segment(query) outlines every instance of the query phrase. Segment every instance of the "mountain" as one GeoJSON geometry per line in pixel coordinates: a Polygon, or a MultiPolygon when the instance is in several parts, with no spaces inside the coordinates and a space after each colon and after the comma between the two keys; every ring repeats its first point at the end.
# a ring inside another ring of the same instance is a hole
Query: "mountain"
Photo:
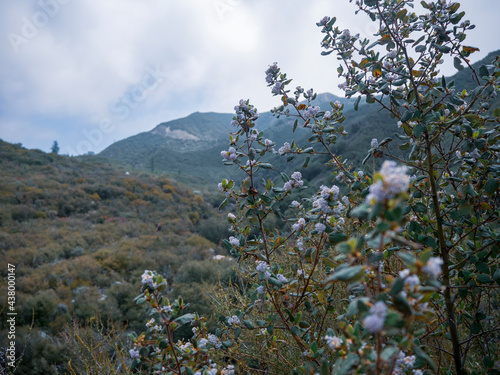
{"type": "MultiPolygon", "coordinates": [[[[227,171],[221,164],[220,151],[228,147],[229,133],[235,129],[230,125],[233,115],[210,112],[205,114],[197,112],[183,118],[161,123],[150,131],[141,133],[114,143],[100,153],[99,156],[126,164],[135,169],[166,173],[178,180],[201,189],[208,182],[212,187],[222,179],[226,177],[227,171]]],[[[306,134],[307,130],[299,129],[295,135],[291,132],[290,119],[274,117],[269,111],[261,114],[256,124],[257,129],[266,131],[266,136],[280,145],[291,138],[306,134]]],[[[338,100],[343,103],[349,103],[353,100],[326,93],[317,96],[314,104],[324,108],[329,108],[329,103],[338,100]]]]}
{"type": "MultiPolygon", "coordinates": [[[[231,173],[221,162],[220,151],[228,148],[228,133],[232,131],[231,122],[232,114],[202,113],[196,112],[187,117],[160,124],[150,131],[139,134],[113,144],[98,155],[121,162],[138,169],[165,173],[180,181],[200,189],[208,186],[212,190],[216,183],[231,173]]],[[[346,158],[359,167],[373,138],[381,140],[394,134],[398,129],[396,125],[397,121],[376,105],[360,104],[358,111],[353,110],[354,99],[341,98],[329,93],[319,94],[313,104],[319,106],[324,110],[330,109],[330,102],[338,101],[345,105],[344,112],[346,119],[342,124],[349,135],[339,139],[336,145],[331,148],[333,152],[346,158]]],[[[292,128],[294,118],[275,117],[269,112],[264,112],[256,122],[256,129],[265,131],[265,137],[273,140],[278,148],[285,142],[294,141],[299,144],[306,144],[310,132],[300,126],[293,133],[292,128]]],[[[302,169],[303,159],[299,158],[288,164],[283,158],[275,157],[270,161],[278,171],[288,172],[301,169],[308,180],[316,179],[319,165],[326,160],[319,158],[311,160],[307,169],[302,169]]],[[[470,89],[477,86],[471,72],[468,68],[446,79],[455,81],[457,90],[470,89]]],[[[477,70],[482,64],[490,64],[500,52],[496,50],[472,66],[477,70]]],[[[321,181],[328,180],[329,176],[320,176],[321,181]]],[[[398,140],[394,139],[393,144],[397,146],[398,140]]]]}

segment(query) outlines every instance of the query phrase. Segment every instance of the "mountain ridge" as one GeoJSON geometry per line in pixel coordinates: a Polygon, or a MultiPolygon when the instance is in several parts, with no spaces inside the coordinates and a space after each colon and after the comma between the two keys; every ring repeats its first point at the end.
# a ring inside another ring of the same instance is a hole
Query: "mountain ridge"
{"type": "MultiPolygon", "coordinates": [[[[225,177],[226,172],[221,162],[220,151],[228,148],[228,135],[233,129],[230,123],[234,114],[211,112],[195,112],[186,117],[158,124],[150,131],[141,133],[117,142],[102,151],[99,156],[129,164],[134,168],[166,173],[182,180],[191,177],[196,185],[212,184],[225,177]]],[[[348,134],[345,138],[340,138],[333,150],[337,155],[341,154],[355,164],[359,165],[364,156],[362,152],[368,149],[372,138],[382,139],[392,135],[397,131],[396,120],[384,111],[380,112],[378,106],[360,103],[358,111],[354,111],[351,105],[356,99],[342,98],[330,93],[319,93],[312,104],[320,106],[324,110],[330,109],[330,102],[338,101],[345,106],[344,111],[346,118],[343,124],[348,134]]],[[[275,117],[269,112],[262,112],[256,123],[256,130],[265,131],[265,137],[273,140],[278,148],[285,142],[295,141],[301,143],[307,142],[309,131],[299,126],[293,133],[291,125],[295,118],[275,117]]],[[[455,81],[457,89],[471,88],[477,84],[470,69],[466,68],[445,79],[455,81]]],[[[302,163],[287,163],[283,161],[273,160],[280,171],[288,172],[287,168],[302,168],[302,163]]],[[[495,56],[500,54],[500,50],[489,53],[485,58],[472,64],[476,71],[481,65],[491,63],[495,56]]],[[[311,170],[306,173],[314,177],[311,170]]]]}

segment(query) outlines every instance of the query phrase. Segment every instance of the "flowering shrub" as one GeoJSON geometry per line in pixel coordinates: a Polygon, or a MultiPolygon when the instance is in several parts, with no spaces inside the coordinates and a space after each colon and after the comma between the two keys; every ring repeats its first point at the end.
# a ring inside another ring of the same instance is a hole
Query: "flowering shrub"
{"type": "Polygon", "coordinates": [[[500,283],[498,226],[500,161],[498,141],[500,109],[489,110],[499,88],[500,60],[474,71],[467,58],[476,49],[462,45],[466,31],[473,27],[458,10],[460,5],[442,0],[433,3],[421,2],[427,14],[416,15],[411,0],[358,0],[359,9],[381,25],[374,43],[334,26],[335,18],[324,17],[318,24],[325,36],[322,43],[325,55],[336,53],[341,63],[337,73],[346,80],[341,86],[347,97],[356,96],[355,110],[363,97],[368,104],[376,103],[395,118],[396,137],[403,141],[397,154],[390,148],[391,137],[380,141],[373,139],[364,164],[370,159],[386,158],[379,170],[355,167],[334,152],[337,139],[345,135],[343,105],[334,102],[328,111],[312,104],[316,96],[312,89],[290,88],[291,81],[274,62],[266,71],[265,79],[273,95],[280,97],[283,104],[272,111],[275,115],[294,118],[293,130],[300,124],[312,132],[307,144],[286,143],[279,148],[254,127],[260,114],[249,101],[241,100],[235,109],[229,150],[220,152],[225,164],[238,168],[246,177],[239,183],[227,178],[218,185],[225,198],[220,208],[234,201],[238,211],[227,215],[233,234],[223,245],[237,258],[243,283],[221,292],[218,299],[227,318],[216,334],[208,334],[201,319],[178,316],[183,305],[181,300],[167,312],[161,311],[161,276],[146,277],[140,302],[148,301],[154,318],[145,336],[135,337],[134,361],[168,368],[171,373],[252,373],[256,371],[285,374],[421,374],[433,372],[478,373],[500,373],[495,366],[499,353],[495,336],[500,328],[497,296],[500,283]],[[281,174],[282,183],[259,179],[259,171],[274,168],[268,161],[272,153],[289,158],[302,155],[308,160],[315,155],[328,155],[336,183],[318,188],[309,199],[291,200],[293,192],[306,189],[301,173],[281,174]],[[452,57],[457,70],[467,64],[478,83],[476,89],[457,91],[453,83],[439,77],[439,66],[447,55],[452,57]],[[171,332],[180,321],[198,323],[191,344],[173,343],[171,332]],[[273,215],[287,222],[283,232],[272,231],[266,223],[273,215]],[[285,218],[282,205],[289,204],[294,215],[285,218]],[[235,368],[220,368],[229,359],[235,368]],[[209,363],[209,356],[219,365],[209,363]]]}

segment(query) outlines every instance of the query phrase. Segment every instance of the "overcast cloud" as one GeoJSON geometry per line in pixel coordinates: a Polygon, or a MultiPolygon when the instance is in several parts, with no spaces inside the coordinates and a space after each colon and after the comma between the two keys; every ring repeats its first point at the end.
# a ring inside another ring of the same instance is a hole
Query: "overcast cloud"
{"type": "MultiPolygon", "coordinates": [[[[374,28],[363,15],[354,16],[355,6],[346,0],[181,0],[36,0],[25,1],[3,0],[0,6],[0,138],[10,142],[21,142],[26,147],[49,151],[53,141],[57,140],[63,153],[77,154],[91,151],[98,152],[114,141],[151,129],[160,122],[186,116],[195,111],[230,112],[240,98],[250,98],[262,113],[279,104],[266,87],[263,73],[274,60],[297,84],[321,92],[329,91],[340,95],[335,69],[337,64],[334,56],[320,57],[322,35],[314,23],[326,15],[336,15],[338,26],[368,35],[374,28]]],[[[497,19],[500,12],[500,2],[496,0],[462,0],[462,7],[477,28],[468,35],[467,44],[479,47],[482,51],[474,55],[473,62],[499,48],[497,19]]],[[[455,73],[451,67],[445,74],[455,73]]]]}

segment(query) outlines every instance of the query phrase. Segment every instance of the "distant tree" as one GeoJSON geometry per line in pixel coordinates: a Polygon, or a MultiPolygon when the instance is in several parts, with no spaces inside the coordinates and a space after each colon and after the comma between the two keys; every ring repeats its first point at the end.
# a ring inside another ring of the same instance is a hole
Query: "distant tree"
{"type": "Polygon", "coordinates": [[[58,154],[60,149],[57,141],[54,141],[52,146],[51,149],[51,153],[58,154]]]}

